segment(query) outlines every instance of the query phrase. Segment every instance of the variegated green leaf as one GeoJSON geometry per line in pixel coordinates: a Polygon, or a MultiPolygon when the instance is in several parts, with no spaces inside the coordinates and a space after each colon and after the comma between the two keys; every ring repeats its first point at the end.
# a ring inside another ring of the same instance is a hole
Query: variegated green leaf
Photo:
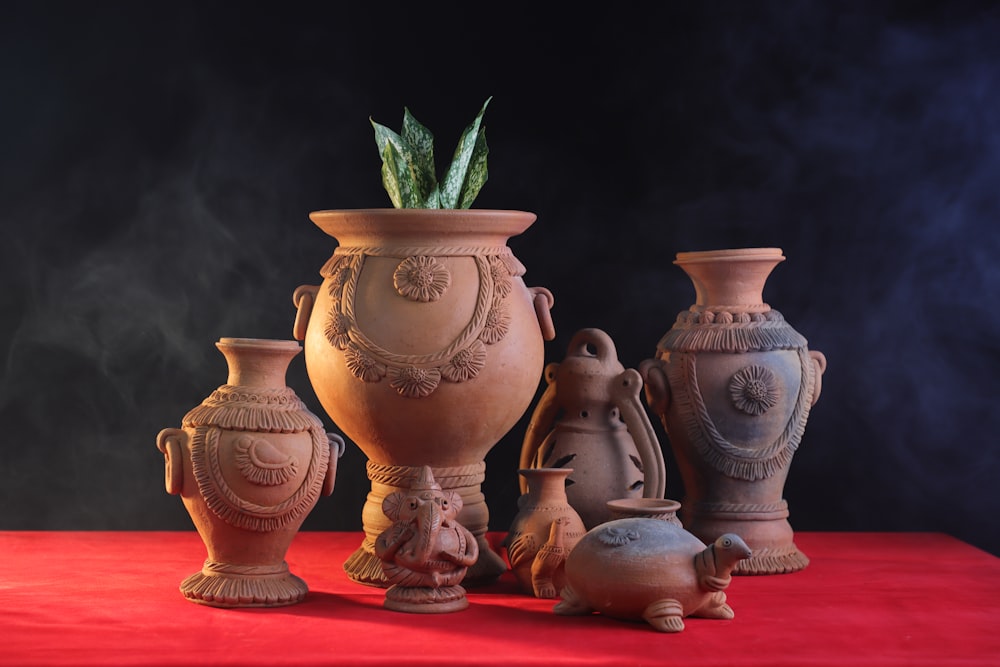
{"type": "Polygon", "coordinates": [[[422,208],[423,198],[415,189],[415,180],[412,167],[396,149],[393,143],[389,141],[383,154],[383,182],[396,208],[422,208]]]}
{"type": "Polygon", "coordinates": [[[465,209],[470,208],[473,202],[488,179],[487,158],[489,151],[486,140],[485,126],[482,126],[471,159],[466,177],[462,188],[457,207],[465,209]]]}
{"type": "MultiPolygon", "coordinates": [[[[397,179],[406,179],[406,189],[413,193],[414,201],[422,201],[430,191],[436,185],[433,173],[425,173],[417,166],[418,162],[417,153],[406,139],[389,128],[372,120],[371,122],[375,132],[375,139],[384,163],[387,147],[393,148],[397,163],[391,170],[397,179]],[[406,164],[406,171],[409,175],[405,175],[401,165],[406,164]]],[[[410,205],[398,206],[394,200],[394,206],[412,208],[417,206],[410,205]]],[[[398,182],[400,193],[403,189],[403,182],[398,182]]],[[[383,182],[385,177],[383,172],[383,182]]]]}
{"type": "Polygon", "coordinates": [[[430,209],[441,209],[440,193],[437,185],[435,184],[434,188],[428,196],[424,203],[423,208],[430,209]]]}
{"type": "Polygon", "coordinates": [[[450,165],[441,184],[441,199],[443,208],[459,208],[473,155],[479,142],[479,136],[481,132],[482,120],[488,104],[492,98],[488,98],[474,120],[465,130],[460,138],[450,165]]]}
{"type": "Polygon", "coordinates": [[[401,197],[399,184],[397,176],[396,161],[398,154],[391,143],[385,143],[384,148],[381,152],[382,160],[382,166],[381,170],[383,186],[395,208],[403,208],[402,197],[401,197]]]}
{"type": "Polygon", "coordinates": [[[434,141],[432,133],[411,114],[408,108],[404,108],[404,116],[401,134],[403,140],[408,144],[412,151],[412,163],[418,178],[421,193],[428,197],[437,184],[436,179],[433,145],[434,141]]]}

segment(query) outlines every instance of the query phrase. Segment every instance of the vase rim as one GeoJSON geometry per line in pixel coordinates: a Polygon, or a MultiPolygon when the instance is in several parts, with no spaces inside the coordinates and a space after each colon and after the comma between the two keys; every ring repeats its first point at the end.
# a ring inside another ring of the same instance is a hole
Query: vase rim
{"type": "Polygon", "coordinates": [[[569,475],[575,471],[571,468],[566,468],[562,467],[558,468],[552,467],[539,467],[537,468],[523,468],[518,470],[518,473],[522,475],[527,476],[537,473],[541,476],[549,475],[564,474],[569,475]]]}
{"type": "Polygon", "coordinates": [[[609,508],[616,509],[630,509],[659,510],[679,510],[681,507],[681,503],[675,499],[653,498],[623,498],[610,500],[606,503],[609,508]]]}
{"type": "Polygon", "coordinates": [[[485,232],[515,236],[525,231],[536,219],[536,214],[527,211],[498,209],[410,209],[377,208],[373,209],[332,209],[312,211],[308,217],[327,234],[334,236],[334,231],[349,228],[364,228],[376,225],[386,231],[412,232],[418,230],[430,232],[485,232]]]}
{"type": "Polygon", "coordinates": [[[756,247],[752,248],[736,248],[700,251],[677,252],[675,264],[728,261],[763,260],[780,262],[785,259],[781,248],[773,247],[756,247]]]}
{"type": "Polygon", "coordinates": [[[265,339],[238,337],[220,337],[217,345],[232,347],[244,347],[265,348],[289,350],[299,350],[301,346],[299,342],[294,340],[265,339]]]}

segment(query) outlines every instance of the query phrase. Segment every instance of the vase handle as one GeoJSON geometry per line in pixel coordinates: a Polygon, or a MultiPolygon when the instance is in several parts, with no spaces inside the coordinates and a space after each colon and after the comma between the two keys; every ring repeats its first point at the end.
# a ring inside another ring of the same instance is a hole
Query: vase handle
{"type": "Polygon", "coordinates": [[[820,395],[822,387],[822,376],[826,369],[827,365],[827,361],[825,355],[821,352],[814,350],[810,350],[809,354],[814,364],[813,385],[813,391],[811,405],[815,405],[820,395]]]}
{"type": "Polygon", "coordinates": [[[310,285],[301,285],[293,292],[293,302],[297,310],[296,316],[293,327],[293,336],[295,340],[304,341],[314,302],[320,286],[310,285]]]}
{"type": "Polygon", "coordinates": [[[344,440],[340,435],[327,432],[326,436],[328,440],[330,455],[327,470],[323,480],[322,493],[325,496],[330,496],[334,490],[338,459],[344,454],[346,446],[344,440]]]}
{"type": "Polygon", "coordinates": [[[183,488],[183,449],[182,444],[187,438],[187,433],[181,429],[175,428],[167,428],[160,431],[156,440],[157,448],[164,454],[165,474],[165,487],[168,494],[177,495],[181,493],[183,488]]]}
{"type": "Polygon", "coordinates": [[[554,340],[556,334],[550,311],[554,304],[554,297],[550,291],[543,287],[531,287],[528,291],[532,294],[535,311],[539,322],[542,335],[544,340],[549,341],[554,340]]]}
{"type": "Polygon", "coordinates": [[[647,403],[653,412],[662,419],[666,415],[671,400],[669,383],[664,372],[661,360],[657,359],[646,359],[639,364],[639,372],[643,381],[647,403]]]}
{"type": "Polygon", "coordinates": [[[664,498],[666,483],[665,464],[661,447],[639,397],[643,387],[642,375],[634,369],[627,369],[611,380],[610,393],[631,436],[640,455],[644,471],[644,497],[659,499],[664,498]]]}
{"type": "MultiPolygon", "coordinates": [[[[535,467],[533,461],[541,444],[552,428],[559,407],[556,401],[556,372],[559,366],[559,362],[552,362],[545,367],[543,375],[545,380],[548,384],[533,413],[525,434],[520,455],[519,468],[524,469],[535,467]]],[[[527,479],[520,477],[520,490],[523,495],[528,492],[527,479]]]]}

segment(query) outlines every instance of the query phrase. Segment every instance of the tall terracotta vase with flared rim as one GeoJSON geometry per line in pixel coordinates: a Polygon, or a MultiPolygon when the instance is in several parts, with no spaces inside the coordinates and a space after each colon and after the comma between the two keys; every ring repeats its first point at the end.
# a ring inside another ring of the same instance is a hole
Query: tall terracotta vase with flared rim
{"type": "Polygon", "coordinates": [[[181,428],[164,428],[157,437],[157,446],[164,455],[167,492],[180,495],[209,553],[202,569],[183,580],[179,589],[189,601],[216,607],[267,607],[293,604],[304,599],[308,589],[304,581],[290,572],[284,556],[299,528],[320,497],[332,493],[337,461],[345,445],[339,436],[325,433],[321,422],[284,382],[290,360],[302,351],[298,342],[226,337],[215,344],[225,357],[229,368],[228,380],[183,417],[181,428]]]}
{"type": "Polygon", "coordinates": [[[365,541],[343,566],[349,577],[360,583],[387,586],[373,543],[389,524],[380,507],[389,493],[406,488],[425,464],[443,489],[460,492],[464,504],[458,520],[475,535],[480,547],[479,561],[469,569],[464,584],[473,586],[494,581],[507,567],[485,540],[489,514],[481,486],[485,476],[485,456],[521,418],[534,396],[544,364],[543,341],[555,337],[549,312],[554,299],[545,288],[528,288],[522,280],[526,270],[507,246],[508,239],[525,231],[535,220],[534,214],[520,211],[470,210],[374,209],[313,212],[310,219],[340,244],[321,270],[322,286],[301,286],[293,296],[298,309],[294,337],[304,340],[308,375],[319,401],[341,431],[365,453],[371,488],[362,515],[365,541]]]}
{"type": "Polygon", "coordinates": [[[764,285],[774,267],[785,259],[779,248],[751,248],[678,253],[675,263],[689,275],[696,291],[696,303],[681,313],[657,346],[657,357],[640,364],[650,408],[660,416],[672,446],[685,488],[680,517],[686,529],[708,544],[727,532],[742,536],[754,554],[736,566],[736,574],[776,574],[804,569],[810,561],[796,546],[783,491],[792,459],[802,438],[811,407],[818,401],[826,359],[820,352],[808,350],[807,341],[762,299],[764,285]]]}

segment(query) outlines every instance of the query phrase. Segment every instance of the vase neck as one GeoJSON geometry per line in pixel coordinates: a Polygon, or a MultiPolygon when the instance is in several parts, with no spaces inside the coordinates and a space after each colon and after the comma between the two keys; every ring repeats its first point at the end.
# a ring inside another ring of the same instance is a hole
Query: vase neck
{"type": "Polygon", "coordinates": [[[236,338],[222,338],[215,344],[225,357],[229,368],[227,384],[234,386],[240,386],[270,388],[282,388],[286,386],[286,374],[289,363],[301,350],[299,343],[294,341],[236,338]]]}
{"type": "Polygon", "coordinates": [[[733,311],[763,312],[771,309],[763,300],[763,289],[768,277],[776,265],[785,259],[780,248],[747,248],[743,249],[678,253],[675,262],[692,279],[696,292],[696,303],[689,309],[695,312],[722,308],[733,311]]]}
{"type": "Polygon", "coordinates": [[[528,489],[528,494],[539,503],[545,504],[568,503],[565,487],[566,479],[574,470],[567,468],[534,468],[532,469],[523,469],[519,472],[526,478],[528,489]]]}

